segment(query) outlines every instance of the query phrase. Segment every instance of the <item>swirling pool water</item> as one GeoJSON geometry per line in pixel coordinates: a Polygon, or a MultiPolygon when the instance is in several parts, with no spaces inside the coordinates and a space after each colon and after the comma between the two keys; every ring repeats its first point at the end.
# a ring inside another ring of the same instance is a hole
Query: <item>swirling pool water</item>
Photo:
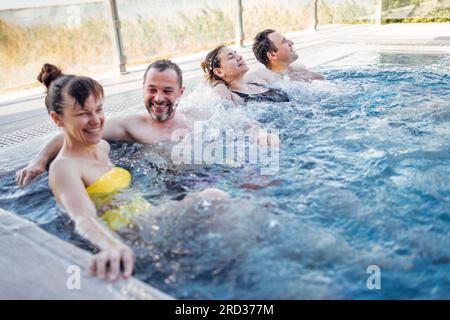
{"type": "MultiPolygon", "coordinates": [[[[320,69],[328,80],[307,84],[284,81],[276,84],[292,96],[292,102],[274,105],[258,104],[228,108],[213,97],[205,99],[205,84],[194,85],[184,103],[218,108],[210,126],[235,125],[245,117],[257,120],[264,127],[278,130],[282,141],[278,173],[263,177],[255,166],[230,167],[219,165],[176,167],[163,149],[115,143],[112,154],[113,162],[133,171],[134,187],[154,204],[164,204],[170,199],[180,199],[189,192],[217,186],[232,194],[232,200],[221,203],[200,203],[192,208],[178,207],[174,210],[158,209],[142,218],[141,233],[123,235],[137,253],[137,277],[178,298],[245,299],[272,299],[335,298],[358,299],[450,298],[450,59],[448,55],[378,54],[374,62],[355,66],[328,66],[320,69]],[[377,265],[381,272],[381,289],[369,290],[367,267],[377,265]]],[[[47,186],[47,176],[23,189],[15,188],[12,174],[1,178],[0,207],[13,211],[35,222],[48,231],[89,250],[96,251],[92,246],[72,231],[73,227],[56,205],[47,186]]]]}

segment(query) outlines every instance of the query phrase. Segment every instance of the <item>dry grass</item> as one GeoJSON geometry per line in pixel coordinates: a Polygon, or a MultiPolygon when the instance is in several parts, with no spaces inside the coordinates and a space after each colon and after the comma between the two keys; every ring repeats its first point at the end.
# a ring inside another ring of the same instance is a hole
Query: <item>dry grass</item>
{"type": "Polygon", "coordinates": [[[90,20],[83,22],[79,28],[70,28],[64,25],[39,25],[25,28],[9,25],[0,20],[0,63],[2,70],[0,74],[0,93],[9,89],[35,86],[37,83],[35,79],[43,63],[52,62],[62,67],[65,71],[76,73],[91,73],[98,70],[107,70],[113,64],[111,45],[106,21],[98,20],[90,20]]]}
{"type": "Polygon", "coordinates": [[[129,21],[125,20],[123,24],[123,34],[125,51],[130,61],[137,60],[144,61],[149,59],[154,56],[162,56],[168,53],[200,51],[222,42],[233,40],[234,28],[230,12],[218,8],[206,7],[196,12],[176,12],[175,15],[158,17],[158,24],[152,17],[138,16],[136,20],[129,21]]]}
{"type": "MultiPolygon", "coordinates": [[[[114,63],[108,21],[99,18],[84,21],[77,27],[72,27],[62,24],[55,25],[43,24],[31,27],[14,26],[0,20],[0,94],[9,91],[38,85],[35,78],[43,63],[48,62],[61,66],[65,72],[90,75],[100,72],[112,70],[114,63]]],[[[173,12],[158,16],[156,21],[154,17],[142,15],[133,20],[125,20],[122,24],[124,47],[129,63],[146,62],[156,57],[199,51],[214,47],[216,44],[231,42],[234,38],[235,9],[231,6],[234,2],[221,2],[216,6],[206,6],[197,10],[173,12]]],[[[304,1],[247,0],[245,4],[243,15],[246,40],[252,39],[257,32],[267,28],[273,28],[281,32],[297,31],[309,27],[311,22],[311,4],[304,1]]],[[[319,20],[321,24],[338,23],[347,20],[356,20],[373,13],[374,8],[368,4],[371,0],[348,0],[339,2],[339,7],[331,7],[326,0],[320,0],[319,5],[319,20]]]]}

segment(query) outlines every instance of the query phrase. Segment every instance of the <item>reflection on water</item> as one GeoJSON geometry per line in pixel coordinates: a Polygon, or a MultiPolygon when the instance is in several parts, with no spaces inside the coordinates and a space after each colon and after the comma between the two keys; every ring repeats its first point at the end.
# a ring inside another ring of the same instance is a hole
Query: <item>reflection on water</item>
{"type": "MultiPolygon", "coordinates": [[[[138,258],[136,276],[178,298],[298,299],[303,298],[449,298],[450,275],[450,181],[450,81],[448,56],[418,57],[380,55],[377,64],[356,67],[322,69],[328,80],[306,84],[284,82],[278,84],[294,98],[290,103],[273,105],[255,104],[233,108],[225,107],[202,83],[192,87],[181,107],[214,108],[215,113],[208,126],[240,127],[246,117],[259,121],[266,127],[280,130],[282,144],[279,173],[273,176],[261,176],[254,166],[232,168],[221,165],[178,167],[172,164],[165,148],[120,144],[113,144],[112,157],[115,163],[132,171],[134,188],[157,207],[138,218],[135,232],[121,234],[135,248],[138,258]],[[220,187],[234,196],[231,200],[219,202],[193,201],[191,206],[183,206],[175,200],[207,187],[220,187]],[[366,286],[368,265],[381,267],[382,290],[369,290],[366,286]],[[248,188],[254,183],[262,188],[248,188]],[[169,210],[167,202],[176,207],[169,210]]],[[[47,187],[47,176],[25,189],[14,188],[12,175],[2,177],[0,205],[38,223],[54,234],[91,250],[84,241],[72,233],[72,226],[56,206],[47,187]]]]}

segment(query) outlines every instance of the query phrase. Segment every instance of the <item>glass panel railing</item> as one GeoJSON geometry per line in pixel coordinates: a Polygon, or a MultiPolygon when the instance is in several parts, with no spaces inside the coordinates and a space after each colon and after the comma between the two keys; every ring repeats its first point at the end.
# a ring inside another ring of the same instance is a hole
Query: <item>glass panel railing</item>
{"type": "Polygon", "coordinates": [[[383,0],[383,20],[386,22],[446,22],[450,21],[450,0],[383,0]]]}
{"type": "Polygon", "coordinates": [[[5,2],[0,6],[0,94],[11,90],[15,90],[38,86],[36,77],[43,63],[49,62],[60,66],[65,72],[78,74],[89,75],[112,70],[114,61],[110,35],[109,12],[105,1],[90,1],[80,4],[74,1],[48,1],[40,2],[41,8],[31,1],[22,1],[22,3],[29,3],[27,7],[16,8],[12,0],[9,5],[5,2]],[[42,3],[48,3],[47,7],[42,7],[42,3]],[[54,5],[58,3],[63,5],[54,5]]]}
{"type": "MultiPolygon", "coordinates": [[[[23,0],[0,2],[0,93],[37,86],[35,77],[43,63],[48,62],[59,65],[66,72],[91,75],[116,69],[118,64],[114,57],[116,48],[112,46],[111,12],[109,0],[23,0]]],[[[219,1],[209,0],[118,0],[117,4],[122,36],[122,42],[128,65],[145,63],[157,57],[166,57],[210,49],[220,43],[234,43],[238,0],[219,1]]],[[[319,25],[350,23],[375,23],[376,12],[382,12],[382,22],[437,22],[450,21],[450,0],[382,0],[382,9],[377,8],[378,0],[317,0],[317,16],[319,25]]],[[[284,33],[309,29],[313,24],[315,0],[242,0],[245,41],[250,42],[258,32],[269,27],[284,33]]]]}
{"type": "Polygon", "coordinates": [[[122,0],[117,3],[122,26],[123,43],[128,64],[144,63],[157,57],[165,57],[210,49],[219,43],[228,43],[234,41],[234,20],[233,1],[191,0],[156,0],[152,1],[136,0],[122,0]]]}
{"type": "Polygon", "coordinates": [[[375,23],[376,0],[319,0],[318,11],[318,19],[320,25],[335,24],[369,23],[375,23]]]}
{"type": "Polygon", "coordinates": [[[280,0],[276,1],[270,0],[244,0],[242,1],[244,9],[243,14],[244,31],[246,41],[251,41],[257,33],[267,28],[274,29],[282,33],[290,32],[310,28],[312,23],[312,0],[280,0]]]}

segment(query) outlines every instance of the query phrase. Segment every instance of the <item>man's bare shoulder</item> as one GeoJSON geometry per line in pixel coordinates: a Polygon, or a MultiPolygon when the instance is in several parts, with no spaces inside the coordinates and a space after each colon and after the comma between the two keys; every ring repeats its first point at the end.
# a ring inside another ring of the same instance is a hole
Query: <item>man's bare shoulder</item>
{"type": "Polygon", "coordinates": [[[130,113],[114,115],[107,119],[108,122],[123,123],[132,123],[138,121],[143,121],[145,114],[142,112],[130,112],[130,113]]]}
{"type": "Polygon", "coordinates": [[[149,113],[147,112],[137,112],[131,115],[133,116],[127,119],[130,123],[134,122],[136,123],[148,125],[149,121],[150,123],[152,119],[149,113]]]}
{"type": "Polygon", "coordinates": [[[294,66],[289,66],[288,71],[289,77],[293,80],[306,81],[321,80],[325,80],[325,78],[321,75],[317,73],[307,69],[302,65],[301,64],[297,64],[294,66]]]}
{"type": "Polygon", "coordinates": [[[114,126],[119,127],[129,133],[135,132],[135,129],[140,128],[147,125],[148,120],[147,113],[139,112],[133,112],[135,113],[130,113],[118,115],[114,116],[107,120],[107,124],[110,128],[110,126],[114,126]]]}

